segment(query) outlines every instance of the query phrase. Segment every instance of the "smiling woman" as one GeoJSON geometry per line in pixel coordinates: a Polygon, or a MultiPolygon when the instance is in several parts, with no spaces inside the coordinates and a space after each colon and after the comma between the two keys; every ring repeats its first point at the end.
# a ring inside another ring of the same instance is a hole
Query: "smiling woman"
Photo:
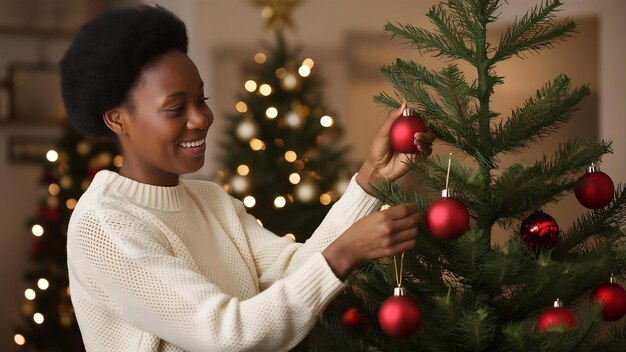
{"type": "MultiPolygon", "coordinates": [[[[216,184],[204,181],[180,180],[180,175],[196,171],[203,165],[206,148],[205,139],[214,117],[206,102],[202,81],[196,67],[187,55],[187,38],[185,25],[171,13],[161,7],[139,6],[106,13],[83,27],[61,61],[62,90],[69,120],[79,132],[87,136],[115,138],[121,147],[124,163],[119,172],[99,171],[74,208],[68,228],[67,251],[71,297],[87,351],[241,351],[287,351],[303,339],[327,305],[342,289],[342,284],[353,268],[367,260],[400,253],[414,247],[419,215],[415,205],[401,205],[378,212],[381,203],[371,195],[370,183],[378,178],[395,179],[407,173],[406,155],[391,151],[387,137],[389,128],[405,107],[392,111],[377,133],[367,160],[309,240],[304,244],[274,235],[259,225],[239,201],[234,199],[216,184]]],[[[431,154],[432,133],[420,133],[415,141],[420,153],[431,154]]]]}

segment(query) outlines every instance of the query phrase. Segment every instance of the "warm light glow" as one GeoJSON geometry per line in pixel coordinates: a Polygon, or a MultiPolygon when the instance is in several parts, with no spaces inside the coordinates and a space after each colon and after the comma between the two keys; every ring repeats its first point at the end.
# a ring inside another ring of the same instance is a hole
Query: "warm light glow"
{"type": "Polygon", "coordinates": [[[253,80],[249,80],[245,82],[244,87],[248,92],[253,92],[255,91],[257,87],[257,83],[253,80]]]}
{"type": "Polygon", "coordinates": [[[54,209],[58,208],[59,202],[57,197],[52,196],[47,198],[47,204],[49,208],[54,209]]]}
{"type": "Polygon", "coordinates": [[[53,196],[57,196],[60,192],[60,188],[58,184],[54,183],[53,183],[48,186],[48,192],[53,196]]]}
{"type": "Polygon", "coordinates": [[[285,152],[284,157],[288,162],[294,162],[297,158],[297,154],[293,151],[290,150],[290,151],[285,152]]]}
{"type": "Polygon", "coordinates": [[[254,122],[248,119],[244,119],[246,120],[241,121],[237,126],[236,132],[238,137],[242,140],[248,140],[253,137],[254,137],[257,132],[257,128],[254,122]]]}
{"type": "Polygon", "coordinates": [[[60,182],[60,186],[65,189],[68,189],[72,187],[73,182],[71,177],[67,175],[65,175],[61,177],[60,182]]]}
{"type": "Polygon", "coordinates": [[[308,68],[313,68],[314,64],[314,61],[310,58],[305,58],[307,59],[303,60],[302,65],[305,66],[310,67],[308,68]]]}
{"type": "Polygon", "coordinates": [[[294,111],[289,111],[285,117],[286,123],[292,128],[297,128],[301,126],[302,124],[302,118],[294,111]]]}
{"type": "Polygon", "coordinates": [[[21,346],[25,344],[26,342],[25,338],[24,336],[20,334],[16,334],[14,337],[14,341],[17,345],[21,346]]]}
{"type": "Polygon", "coordinates": [[[265,149],[265,145],[264,142],[256,138],[252,138],[249,143],[252,150],[253,150],[257,151],[265,149]]]}
{"type": "Polygon", "coordinates": [[[283,140],[280,138],[275,138],[274,140],[274,144],[279,147],[284,147],[284,140],[283,140]]]}
{"type": "Polygon", "coordinates": [[[248,107],[246,103],[242,101],[238,101],[240,102],[237,102],[235,107],[236,111],[240,113],[244,113],[248,111],[248,107]]]}
{"type": "Polygon", "coordinates": [[[239,175],[244,176],[248,175],[248,174],[250,170],[248,166],[244,164],[242,164],[237,167],[237,172],[239,175]]]}
{"type": "Polygon", "coordinates": [[[259,88],[259,92],[264,96],[269,96],[272,92],[272,87],[268,84],[263,83],[259,88]]]}
{"type": "Polygon", "coordinates": [[[76,149],[77,153],[84,156],[85,155],[86,155],[91,151],[91,147],[90,143],[84,140],[77,144],[76,149]]]}
{"type": "Polygon", "coordinates": [[[325,115],[320,118],[320,124],[324,127],[328,127],[332,126],[334,122],[332,117],[328,116],[329,115],[325,115]]]}
{"type": "Polygon", "coordinates": [[[58,160],[58,153],[54,150],[49,150],[46,154],[46,159],[50,162],[54,162],[58,160]]]}
{"type": "Polygon", "coordinates": [[[330,194],[329,193],[325,193],[320,196],[320,203],[324,205],[327,205],[331,203],[332,198],[330,194]]]}
{"type": "Polygon", "coordinates": [[[298,69],[298,73],[303,77],[307,77],[309,76],[311,72],[311,68],[307,66],[303,65],[298,69]]]}
{"type": "Polygon", "coordinates": [[[285,206],[286,205],[286,201],[285,197],[281,196],[279,196],[274,199],[274,206],[277,208],[281,208],[285,206]]]}
{"type": "Polygon", "coordinates": [[[237,175],[235,175],[231,180],[232,190],[240,194],[247,192],[249,189],[249,182],[245,177],[237,175]]]}
{"type": "Polygon", "coordinates": [[[256,222],[262,227],[263,227],[263,223],[258,219],[256,219],[256,222]]]}
{"type": "Polygon", "coordinates": [[[26,289],[24,293],[26,299],[30,300],[34,300],[36,297],[36,292],[32,289],[28,288],[30,289],[26,289]]]}
{"type": "Polygon", "coordinates": [[[301,160],[296,160],[294,163],[294,167],[298,170],[303,170],[305,165],[304,166],[304,162],[301,160]]]}
{"type": "Polygon", "coordinates": [[[66,201],[66,207],[71,210],[73,210],[75,207],[77,202],[76,199],[71,198],[66,201]]]}
{"type": "Polygon", "coordinates": [[[44,316],[40,313],[36,313],[33,315],[33,319],[36,324],[42,324],[44,321],[44,316]]]}
{"type": "Polygon", "coordinates": [[[268,109],[267,107],[265,114],[267,118],[272,119],[276,118],[278,116],[278,112],[277,108],[273,107],[269,107],[268,109]]]}
{"type": "Polygon", "coordinates": [[[120,155],[116,155],[113,159],[113,165],[118,168],[121,168],[123,164],[123,157],[120,155]]]}
{"type": "Polygon", "coordinates": [[[265,63],[267,59],[266,55],[262,53],[256,53],[254,57],[254,61],[259,64],[265,63]]]}
{"type": "Polygon", "coordinates": [[[71,296],[71,291],[69,285],[66,289],[66,294],[69,296],[71,296]]]}
{"type": "Polygon", "coordinates": [[[49,281],[44,278],[40,278],[37,283],[37,285],[41,290],[45,290],[49,288],[49,281]]]}
{"type": "Polygon", "coordinates": [[[301,179],[301,176],[297,173],[293,173],[289,175],[289,180],[291,184],[295,184],[294,185],[299,183],[301,179]]]}
{"type": "Polygon", "coordinates": [[[44,229],[41,225],[37,224],[36,224],[32,226],[31,231],[34,236],[39,237],[43,235],[44,233],[44,229]]]}
{"type": "Polygon", "coordinates": [[[288,233],[284,236],[291,239],[294,241],[296,241],[296,238],[294,234],[292,233],[288,233]]]}
{"type": "Polygon", "coordinates": [[[298,83],[297,78],[294,74],[290,73],[288,73],[283,79],[282,84],[286,90],[291,90],[295,88],[296,88],[297,84],[298,83]]]}
{"type": "Polygon", "coordinates": [[[244,205],[249,208],[250,208],[254,207],[256,203],[256,199],[252,196],[246,196],[243,200],[244,205]]]}
{"type": "Polygon", "coordinates": [[[288,71],[283,67],[279,68],[275,71],[275,73],[276,77],[280,79],[284,78],[287,74],[288,71]]]}

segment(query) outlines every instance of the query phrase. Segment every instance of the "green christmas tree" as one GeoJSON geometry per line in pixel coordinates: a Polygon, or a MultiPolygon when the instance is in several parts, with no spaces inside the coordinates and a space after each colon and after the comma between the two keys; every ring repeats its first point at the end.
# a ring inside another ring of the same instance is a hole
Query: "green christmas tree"
{"type": "Polygon", "coordinates": [[[56,148],[48,153],[48,162],[44,165],[41,180],[42,185],[48,189],[48,195],[42,199],[37,213],[29,220],[28,227],[34,237],[30,253],[31,262],[24,275],[26,286],[22,307],[23,321],[16,330],[15,342],[29,350],[44,351],[84,351],[83,343],[71,303],[67,269],[66,242],[67,228],[71,214],[77,201],[86,189],[97,172],[102,169],[116,170],[121,166],[122,160],[117,151],[115,144],[111,142],[87,140],[83,138],[68,125],[56,148]]]}
{"type": "Polygon", "coordinates": [[[267,228],[279,235],[292,235],[301,242],[308,238],[346,187],[353,169],[346,157],[349,148],[340,144],[343,130],[337,120],[324,106],[320,80],[313,73],[314,61],[309,58],[302,60],[299,56],[300,49],[289,47],[282,30],[275,29],[275,45],[267,45],[266,53],[257,54],[253,77],[245,82],[246,93],[240,95],[236,113],[228,115],[228,125],[221,158],[223,183],[226,190],[243,201],[249,211],[267,228]]]}
{"type": "MultiPolygon", "coordinates": [[[[573,139],[561,144],[554,152],[535,161],[521,161],[505,166],[499,158],[505,154],[515,154],[555,132],[570,119],[578,104],[590,92],[588,86],[572,87],[567,75],[559,75],[538,89],[535,95],[504,117],[490,107],[495,89],[505,83],[505,77],[498,76],[495,67],[500,61],[549,48],[574,33],[575,22],[554,16],[562,5],[559,0],[546,0],[509,25],[498,42],[487,42],[487,29],[504,9],[505,2],[497,0],[451,0],[432,7],[426,15],[435,28],[431,31],[409,25],[387,23],[385,30],[415,46],[421,52],[441,57],[448,64],[443,69],[433,70],[413,61],[398,60],[381,68],[395,89],[395,94],[383,93],[374,98],[375,102],[396,109],[403,99],[418,112],[439,140],[455,149],[450,171],[448,160],[419,160],[410,166],[432,193],[424,194],[407,191],[391,181],[377,184],[378,197],[388,204],[416,203],[424,215],[415,249],[401,257],[370,262],[360,267],[349,279],[350,285],[328,310],[308,339],[308,350],[377,351],[573,351],[624,350],[626,343],[626,317],[614,322],[604,322],[603,304],[589,298],[596,288],[608,281],[612,273],[624,283],[626,274],[626,254],[623,229],[626,224],[626,194],[622,186],[610,186],[609,203],[597,209],[587,211],[557,237],[553,227],[544,227],[535,211],[549,203],[556,203],[566,194],[578,189],[585,169],[613,150],[608,141],[592,144],[573,139]],[[415,333],[406,338],[394,338],[383,332],[377,315],[382,303],[391,296],[399,278],[408,295],[416,299],[421,307],[421,324],[415,333]],[[428,210],[448,186],[469,211],[469,228],[453,240],[438,239],[439,228],[427,226],[428,210]],[[539,322],[558,297],[575,318],[574,326],[556,324],[544,330],[539,322]],[[492,230],[496,224],[505,229],[510,239],[503,245],[492,245],[492,230]],[[546,230],[556,242],[547,244],[527,236],[537,229],[546,230]],[[456,64],[462,60],[474,67],[476,79],[470,82],[456,64]],[[402,261],[403,275],[394,274],[402,261]],[[523,228],[529,222],[536,227],[523,228]]],[[[624,298],[617,297],[617,305],[625,306],[624,298]]]]}

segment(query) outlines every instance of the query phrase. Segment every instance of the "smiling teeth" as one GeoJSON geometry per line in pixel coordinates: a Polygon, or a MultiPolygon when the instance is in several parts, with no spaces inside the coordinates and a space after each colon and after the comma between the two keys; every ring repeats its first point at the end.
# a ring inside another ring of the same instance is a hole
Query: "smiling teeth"
{"type": "Polygon", "coordinates": [[[198,147],[204,144],[206,142],[203,140],[199,140],[197,141],[189,142],[185,142],[179,143],[180,146],[186,148],[198,147]]]}

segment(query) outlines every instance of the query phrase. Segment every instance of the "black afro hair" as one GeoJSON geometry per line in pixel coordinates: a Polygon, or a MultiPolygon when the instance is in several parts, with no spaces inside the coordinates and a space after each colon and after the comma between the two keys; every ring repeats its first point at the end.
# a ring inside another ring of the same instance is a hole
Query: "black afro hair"
{"type": "Polygon", "coordinates": [[[166,9],[156,6],[141,5],[107,12],[82,26],[78,34],[60,62],[61,82],[62,95],[69,120],[78,132],[89,137],[113,137],[114,133],[107,127],[103,120],[103,113],[127,101],[129,92],[133,87],[141,72],[149,63],[170,50],[178,50],[187,54],[188,40],[185,24],[177,17],[166,9]]]}

